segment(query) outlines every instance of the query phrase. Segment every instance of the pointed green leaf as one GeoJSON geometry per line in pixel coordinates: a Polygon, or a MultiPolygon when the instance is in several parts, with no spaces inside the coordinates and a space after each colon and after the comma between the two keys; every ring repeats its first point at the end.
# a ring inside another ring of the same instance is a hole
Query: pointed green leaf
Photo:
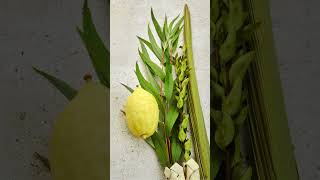
{"type": "Polygon", "coordinates": [[[110,85],[110,70],[109,53],[100,37],[99,36],[97,32],[94,24],[92,18],[90,10],[89,11],[87,0],[84,2],[83,11],[83,31],[80,30],[80,28],[77,28],[79,34],[87,50],[98,77],[102,84],[106,85],[108,88],[110,85]]]}
{"type": "Polygon", "coordinates": [[[237,31],[243,26],[244,22],[248,15],[248,13],[244,12],[243,6],[243,2],[240,0],[234,0],[236,1],[231,0],[229,4],[229,12],[228,17],[226,23],[226,25],[228,32],[235,32],[237,31]]]}
{"type": "Polygon", "coordinates": [[[179,21],[175,24],[172,30],[172,33],[175,34],[176,34],[176,33],[181,26],[184,20],[184,16],[182,16],[179,21]]]}
{"type": "Polygon", "coordinates": [[[236,33],[234,32],[229,32],[226,39],[222,45],[219,51],[220,56],[222,64],[226,64],[234,56],[236,52],[236,33]]]}
{"type": "Polygon", "coordinates": [[[259,23],[250,24],[244,27],[240,35],[242,40],[245,41],[249,41],[251,36],[252,34],[253,36],[253,34],[261,25],[261,23],[257,22],[259,23]]]}
{"type": "Polygon", "coordinates": [[[182,152],[182,148],[181,145],[177,139],[177,137],[176,136],[172,136],[171,139],[171,150],[172,158],[172,162],[178,162],[180,160],[182,152]]]}
{"type": "Polygon", "coordinates": [[[122,83],[120,84],[125,87],[128,91],[132,93],[134,90],[130,87],[122,83]]]}
{"type": "Polygon", "coordinates": [[[165,124],[166,124],[166,131],[167,135],[170,135],[173,127],[179,115],[179,113],[176,106],[175,105],[171,105],[173,106],[170,106],[169,111],[168,111],[165,124]]]}
{"type": "Polygon", "coordinates": [[[169,27],[170,31],[172,32],[173,29],[172,29],[175,22],[179,17],[181,15],[179,14],[170,22],[169,27]]]}
{"type": "Polygon", "coordinates": [[[156,56],[159,60],[161,63],[163,58],[162,55],[162,51],[160,47],[158,46],[156,41],[150,28],[150,26],[148,26],[148,33],[150,44],[151,44],[152,50],[156,56]]]}
{"type": "Polygon", "coordinates": [[[150,145],[151,148],[155,149],[155,146],[153,142],[151,137],[150,137],[146,139],[145,140],[148,145],[150,145]]]}
{"type": "Polygon", "coordinates": [[[156,153],[160,163],[162,167],[168,166],[169,164],[169,158],[165,142],[156,131],[151,137],[154,144],[156,153]]]}
{"type": "Polygon", "coordinates": [[[76,96],[77,92],[77,91],[65,82],[55,77],[40,70],[34,67],[32,68],[38,73],[44,77],[53,85],[69,100],[71,100],[76,96]]]}
{"type": "Polygon", "coordinates": [[[143,64],[145,72],[147,79],[156,91],[160,91],[160,87],[157,82],[156,80],[156,76],[155,78],[154,74],[151,73],[150,68],[144,61],[143,64]]]}
{"type": "Polygon", "coordinates": [[[225,112],[231,115],[232,116],[236,114],[239,111],[241,103],[242,84],[242,80],[239,78],[237,78],[233,85],[233,86],[230,93],[227,97],[223,103],[222,108],[223,112],[225,112]]]}
{"type": "Polygon", "coordinates": [[[248,167],[242,163],[240,163],[233,169],[232,174],[232,180],[251,180],[252,176],[252,168],[250,166],[248,167]]]}
{"type": "Polygon", "coordinates": [[[223,98],[224,96],[224,88],[217,83],[213,82],[211,82],[212,88],[211,86],[213,94],[214,97],[223,98]]]}
{"type": "Polygon", "coordinates": [[[223,113],[223,118],[221,122],[218,126],[215,133],[215,141],[218,146],[221,150],[225,150],[225,149],[233,140],[235,132],[235,130],[233,122],[229,114],[225,113],[223,113]]]}
{"type": "Polygon", "coordinates": [[[151,15],[152,21],[154,25],[156,31],[161,41],[164,41],[164,36],[162,30],[161,32],[161,28],[157,20],[154,15],[153,10],[151,7],[151,15]]]}
{"type": "Polygon", "coordinates": [[[138,79],[139,83],[143,89],[147,91],[153,95],[156,99],[157,101],[161,112],[164,112],[164,108],[160,97],[159,91],[155,91],[157,90],[144,78],[140,70],[138,63],[136,63],[136,70],[135,72],[138,79]]]}
{"type": "Polygon", "coordinates": [[[145,64],[149,67],[150,67],[150,70],[163,81],[165,80],[165,74],[161,68],[151,60],[149,56],[139,51],[139,53],[140,57],[145,64]]]}
{"type": "Polygon", "coordinates": [[[230,69],[229,74],[231,84],[233,84],[236,79],[238,78],[243,79],[243,78],[245,75],[251,62],[254,58],[254,51],[251,51],[239,57],[232,65],[230,69]]]}
{"type": "Polygon", "coordinates": [[[248,111],[248,107],[246,106],[242,108],[242,109],[234,121],[236,125],[240,126],[243,125],[244,121],[247,119],[248,111]]]}
{"type": "Polygon", "coordinates": [[[165,84],[164,88],[165,90],[165,94],[167,102],[171,102],[170,101],[172,97],[174,86],[172,71],[172,65],[170,63],[166,63],[166,71],[165,84]]]}
{"type": "Polygon", "coordinates": [[[223,118],[223,114],[222,112],[217,110],[211,109],[210,112],[211,114],[210,115],[216,125],[219,126],[220,123],[221,125],[223,118]]]}

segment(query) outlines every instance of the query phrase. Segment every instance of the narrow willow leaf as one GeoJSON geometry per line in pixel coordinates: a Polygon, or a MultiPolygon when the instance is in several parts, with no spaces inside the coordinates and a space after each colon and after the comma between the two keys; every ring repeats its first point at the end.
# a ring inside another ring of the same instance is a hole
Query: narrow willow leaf
{"type": "Polygon", "coordinates": [[[189,76],[190,80],[189,85],[189,95],[188,102],[189,102],[188,106],[190,111],[191,121],[191,126],[193,133],[194,146],[196,158],[199,164],[201,177],[204,179],[210,179],[210,148],[207,134],[204,121],[200,100],[197,82],[194,65],[192,46],[192,38],[190,17],[190,13],[187,5],[185,5],[184,12],[184,41],[186,49],[186,53],[188,65],[190,67],[189,76]]]}
{"type": "Polygon", "coordinates": [[[217,143],[213,142],[213,146],[211,154],[212,154],[210,158],[211,158],[211,163],[212,161],[211,166],[212,164],[211,172],[212,178],[210,179],[215,179],[222,165],[222,163],[224,159],[224,154],[219,148],[216,144],[217,143]]]}
{"type": "Polygon", "coordinates": [[[170,41],[174,42],[179,41],[179,38],[183,28],[181,28],[183,27],[179,28],[177,32],[176,32],[172,38],[172,40],[170,41]]]}
{"type": "Polygon", "coordinates": [[[149,56],[147,54],[143,54],[143,53],[139,51],[139,53],[140,57],[145,64],[149,67],[150,67],[150,70],[163,81],[165,80],[165,74],[161,68],[151,60],[149,56]]]}
{"type": "Polygon", "coordinates": [[[165,126],[166,124],[166,131],[167,135],[170,135],[173,127],[179,115],[179,113],[177,107],[175,105],[171,105],[169,109],[167,114],[165,115],[167,116],[166,119],[165,126]]]}
{"type": "Polygon", "coordinates": [[[150,145],[151,148],[155,149],[155,146],[153,142],[151,137],[150,137],[146,139],[145,138],[145,142],[149,145],[150,145]]]}
{"type": "Polygon", "coordinates": [[[139,83],[143,89],[147,91],[153,95],[156,99],[157,101],[161,112],[164,112],[164,107],[160,97],[159,91],[156,91],[156,89],[154,89],[152,85],[144,78],[140,70],[138,63],[136,63],[136,70],[135,72],[138,79],[139,83]]]}
{"type": "Polygon", "coordinates": [[[242,84],[242,80],[239,78],[237,78],[237,79],[234,83],[229,95],[227,97],[223,103],[222,107],[223,111],[231,115],[232,116],[236,114],[239,110],[241,106],[241,102],[242,84]]]}
{"type": "Polygon", "coordinates": [[[182,152],[182,148],[181,145],[178,140],[176,136],[173,136],[169,139],[171,139],[171,148],[172,162],[178,162],[180,160],[182,152]]]}
{"type": "Polygon", "coordinates": [[[153,10],[151,7],[151,15],[152,21],[154,25],[156,31],[161,41],[164,41],[164,35],[162,31],[161,32],[161,28],[159,24],[154,15],[153,10]]]}
{"type": "Polygon", "coordinates": [[[215,133],[215,141],[218,146],[221,150],[225,150],[225,149],[233,140],[235,132],[233,121],[228,113],[223,113],[223,118],[221,122],[218,126],[215,133]]]}
{"type": "Polygon", "coordinates": [[[120,84],[125,87],[128,91],[132,93],[134,90],[130,87],[122,83],[120,84]]]}
{"type": "Polygon", "coordinates": [[[251,51],[247,53],[238,58],[232,65],[230,69],[229,74],[231,84],[233,84],[236,79],[238,78],[243,79],[247,71],[250,64],[254,57],[254,51],[251,51]]]}
{"type": "Polygon", "coordinates": [[[163,27],[163,31],[165,39],[165,40],[169,40],[168,39],[170,32],[167,22],[167,16],[165,16],[164,24],[163,27]]]}
{"type": "Polygon", "coordinates": [[[164,90],[165,88],[165,94],[167,102],[170,102],[172,97],[174,86],[172,71],[172,66],[168,61],[166,64],[166,72],[165,81],[165,85],[164,90]]]}
{"type": "Polygon", "coordinates": [[[169,158],[164,139],[160,137],[160,136],[156,131],[151,137],[154,144],[156,153],[158,158],[161,165],[161,166],[165,167],[169,165],[169,158]]]}
{"type": "Polygon", "coordinates": [[[172,30],[172,33],[175,34],[176,34],[176,33],[181,26],[184,20],[184,17],[181,17],[179,21],[175,24],[172,30]]]}
{"type": "Polygon", "coordinates": [[[244,107],[243,107],[239,114],[234,121],[236,125],[240,126],[243,125],[244,121],[247,119],[248,111],[248,107],[246,106],[244,107]]]}
{"type": "Polygon", "coordinates": [[[146,74],[147,79],[156,91],[160,91],[160,86],[159,86],[157,81],[156,80],[156,76],[155,78],[154,74],[152,74],[149,66],[144,62],[143,63],[145,71],[145,76],[146,74]]]}
{"type": "Polygon", "coordinates": [[[55,77],[40,70],[34,67],[33,66],[34,71],[38,73],[48,80],[51,84],[55,86],[68,100],[71,100],[76,96],[77,92],[77,91],[65,82],[55,77]]]}
{"type": "Polygon", "coordinates": [[[242,27],[244,22],[248,15],[248,13],[244,12],[243,7],[242,1],[240,0],[231,0],[229,4],[229,12],[228,17],[226,23],[226,25],[228,32],[235,32],[239,30],[242,27]]]}
{"type": "Polygon", "coordinates": [[[159,60],[161,62],[163,58],[162,55],[162,51],[160,47],[158,45],[154,37],[149,25],[148,26],[148,33],[150,44],[151,44],[152,50],[155,54],[156,56],[159,60]]]}
{"type": "Polygon", "coordinates": [[[234,32],[229,32],[225,41],[222,45],[219,51],[219,53],[221,60],[222,64],[225,64],[235,55],[237,46],[236,45],[236,33],[234,32]]]}
{"type": "Polygon", "coordinates": [[[99,36],[97,32],[94,24],[92,18],[90,10],[89,11],[87,0],[86,0],[84,4],[83,11],[83,31],[80,30],[80,28],[77,28],[78,32],[81,37],[82,41],[83,41],[91,59],[93,65],[98,76],[98,77],[102,84],[107,85],[105,86],[110,87],[110,69],[108,65],[109,65],[109,53],[100,37],[99,36]]]}
{"type": "Polygon", "coordinates": [[[234,151],[233,156],[232,167],[233,167],[240,162],[241,162],[241,142],[240,135],[238,132],[234,139],[234,151]]]}
{"type": "Polygon", "coordinates": [[[179,18],[180,14],[178,15],[170,22],[169,27],[169,28],[172,33],[174,23],[175,23],[178,18],[179,18]]]}

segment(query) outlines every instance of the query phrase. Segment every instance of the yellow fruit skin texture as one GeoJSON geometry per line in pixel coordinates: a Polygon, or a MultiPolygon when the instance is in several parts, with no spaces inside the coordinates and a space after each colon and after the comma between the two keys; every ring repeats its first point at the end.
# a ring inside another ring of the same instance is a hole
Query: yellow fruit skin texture
{"type": "Polygon", "coordinates": [[[156,130],[158,125],[159,119],[159,110],[157,102],[153,95],[146,91],[140,87],[139,87],[134,90],[134,91],[128,98],[125,108],[127,123],[129,129],[134,136],[139,137],[145,139],[151,136],[156,130]]]}
{"type": "Polygon", "coordinates": [[[59,116],[55,122],[49,146],[49,156],[52,173],[54,180],[107,180],[109,171],[107,171],[109,160],[109,149],[107,145],[110,140],[106,137],[109,133],[109,95],[108,90],[105,86],[92,82],[87,82],[80,90],[76,96],[59,116]]]}

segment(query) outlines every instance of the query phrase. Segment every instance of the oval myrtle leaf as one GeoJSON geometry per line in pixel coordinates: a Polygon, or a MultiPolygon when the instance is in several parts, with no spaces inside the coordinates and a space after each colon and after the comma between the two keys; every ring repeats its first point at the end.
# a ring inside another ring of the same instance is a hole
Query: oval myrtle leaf
{"type": "Polygon", "coordinates": [[[239,163],[233,168],[232,175],[232,180],[251,180],[252,174],[252,169],[251,167],[246,165],[243,163],[239,163]]]}
{"type": "Polygon", "coordinates": [[[224,95],[224,88],[217,83],[213,82],[212,83],[212,88],[213,96],[215,97],[222,98],[224,95]]]}
{"type": "Polygon", "coordinates": [[[251,51],[239,57],[232,65],[230,69],[229,75],[230,77],[231,84],[233,84],[237,77],[241,78],[242,80],[245,75],[250,64],[254,57],[254,51],[251,51]]]}
{"type": "Polygon", "coordinates": [[[242,86],[242,82],[241,78],[237,78],[237,79],[234,83],[229,95],[227,97],[223,102],[222,107],[223,112],[225,112],[231,115],[232,116],[236,114],[239,110],[241,106],[241,100],[242,86]]]}
{"type": "Polygon", "coordinates": [[[248,107],[246,106],[242,108],[242,109],[234,121],[236,125],[241,126],[243,124],[247,117],[248,113],[248,107]]]}
{"type": "Polygon", "coordinates": [[[219,124],[215,133],[215,141],[218,146],[221,150],[225,150],[225,149],[233,140],[235,132],[233,121],[228,113],[223,113],[223,118],[220,124],[219,124]]]}
{"type": "Polygon", "coordinates": [[[213,67],[209,67],[211,68],[210,71],[210,77],[213,82],[217,82],[218,80],[218,73],[216,69],[214,68],[216,67],[211,66],[213,67]]]}
{"type": "Polygon", "coordinates": [[[229,32],[226,39],[221,46],[220,51],[219,49],[219,54],[221,59],[221,63],[224,64],[225,64],[235,55],[237,46],[236,39],[236,32],[229,32]]]}
{"type": "Polygon", "coordinates": [[[233,32],[237,31],[243,26],[244,22],[248,15],[248,13],[244,11],[243,5],[241,0],[233,0],[229,2],[229,12],[226,23],[227,31],[229,32],[233,32]]]}
{"type": "Polygon", "coordinates": [[[222,116],[223,118],[222,113],[222,112],[217,110],[211,109],[211,116],[213,119],[216,125],[217,125],[221,124],[222,120],[222,116]]]}

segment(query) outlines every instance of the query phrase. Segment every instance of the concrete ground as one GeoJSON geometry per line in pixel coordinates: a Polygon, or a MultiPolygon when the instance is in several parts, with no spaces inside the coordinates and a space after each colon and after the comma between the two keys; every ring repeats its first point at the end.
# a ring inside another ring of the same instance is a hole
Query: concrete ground
{"type": "MultiPolygon", "coordinates": [[[[82,82],[82,75],[93,71],[88,57],[79,37],[74,28],[81,23],[81,1],[73,0],[66,1],[58,0],[45,1],[41,0],[31,0],[27,1],[15,0],[0,0],[0,7],[0,80],[1,84],[0,105],[0,180],[47,180],[51,179],[45,169],[34,159],[32,153],[37,152],[46,155],[48,138],[53,120],[66,104],[65,98],[44,80],[31,70],[31,66],[37,66],[68,81],[75,87],[79,87],[82,82]]],[[[300,1],[296,0],[270,0],[275,43],[277,52],[290,127],[298,165],[302,180],[320,180],[320,143],[319,120],[318,116],[320,96],[316,94],[320,91],[319,81],[320,69],[318,47],[320,27],[319,1],[313,0],[300,1]]],[[[98,30],[105,40],[107,40],[106,21],[106,0],[89,0],[98,30]]],[[[143,144],[128,136],[126,145],[133,145],[125,151],[145,149],[143,144]]],[[[159,16],[166,12],[175,14],[181,10],[180,6],[168,7],[168,11],[162,7],[166,4],[158,2],[161,10],[155,10],[159,16]],[[172,7],[179,7],[172,11],[172,7]]],[[[140,19],[138,23],[141,30],[122,35],[135,40],[131,35],[145,33],[145,19],[140,19]]],[[[123,169],[116,169],[114,173],[125,179],[123,174],[132,175],[134,172],[123,169]]],[[[136,157],[124,155],[128,163],[128,167],[134,166],[136,157]]],[[[202,3],[195,3],[191,8],[192,13],[201,7],[202,3]]],[[[142,160],[147,165],[154,165],[155,158],[142,160]]],[[[146,173],[157,173],[148,167],[142,170],[146,173]]],[[[124,124],[119,129],[123,135],[127,133],[124,124]]],[[[132,62],[138,60],[134,52],[132,62]]],[[[132,47],[136,50],[137,44],[132,43],[132,47]]],[[[127,12],[132,12],[134,7],[130,7],[127,12]]],[[[124,82],[129,82],[130,75],[124,82]]],[[[123,100],[124,95],[118,99],[123,100]]],[[[149,152],[150,158],[153,152],[149,152]]],[[[144,12],[137,12],[141,15],[144,12]]]]}

